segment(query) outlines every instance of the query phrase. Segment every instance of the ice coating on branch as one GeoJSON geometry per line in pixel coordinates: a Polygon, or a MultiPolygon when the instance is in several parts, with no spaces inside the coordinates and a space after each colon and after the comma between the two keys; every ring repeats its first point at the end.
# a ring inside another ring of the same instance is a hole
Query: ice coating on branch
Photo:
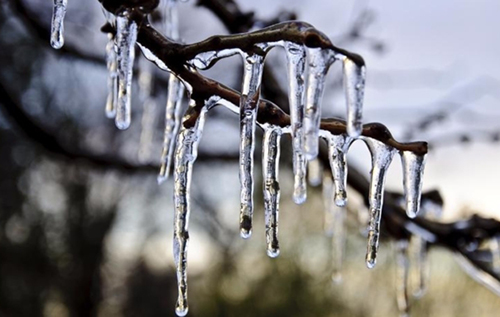
{"type": "Polygon", "coordinates": [[[193,59],[188,62],[192,65],[198,69],[203,70],[209,69],[211,67],[218,61],[221,59],[229,57],[237,54],[241,54],[241,51],[238,49],[223,49],[225,50],[203,52],[196,55],[193,59]]]}
{"type": "Polygon", "coordinates": [[[184,86],[175,75],[171,74],[169,78],[167,101],[165,115],[165,126],[163,146],[161,158],[161,165],[159,174],[157,179],[159,184],[163,183],[169,176],[172,158],[175,146],[175,137],[177,134],[180,124],[182,108],[182,99],[184,92],[184,86]]]}
{"type": "Polygon", "coordinates": [[[396,256],[396,288],[397,302],[400,314],[401,317],[405,317],[409,316],[409,307],[410,309],[408,291],[409,278],[408,280],[409,272],[408,242],[407,240],[399,240],[395,242],[396,256]]]}
{"type": "Polygon", "coordinates": [[[322,135],[326,140],[328,144],[329,158],[330,165],[335,186],[335,192],[334,201],[336,205],[341,207],[346,205],[347,201],[347,195],[346,191],[347,183],[347,168],[346,157],[348,149],[353,140],[353,139],[344,134],[339,135],[335,135],[328,133],[322,133],[322,135]]]}
{"type": "MultiPolygon", "coordinates": [[[[187,251],[189,235],[188,230],[190,210],[190,193],[191,177],[193,164],[196,159],[198,146],[202,133],[205,118],[206,108],[203,108],[197,119],[195,124],[190,128],[182,127],[177,137],[177,144],[175,156],[174,181],[174,205],[175,209],[173,251],[177,274],[178,290],[178,297],[176,305],[176,314],[179,316],[185,316],[188,310],[187,295],[187,251]]],[[[195,106],[194,101],[191,101],[190,106],[195,106]]]]}
{"type": "Polygon", "coordinates": [[[118,84],[117,61],[116,46],[114,38],[112,35],[109,35],[109,40],[106,46],[106,57],[108,72],[108,95],[105,108],[105,112],[107,117],[111,119],[115,117],[116,113],[116,106],[118,95],[118,84]]]}
{"type": "Polygon", "coordinates": [[[118,63],[118,97],[115,121],[117,128],[122,130],[126,129],[130,126],[131,116],[131,95],[133,68],[135,56],[135,45],[138,31],[137,24],[126,15],[116,17],[117,27],[117,32],[116,36],[118,63]]]}
{"type": "Polygon", "coordinates": [[[253,212],[253,199],[254,181],[253,177],[255,138],[255,131],[258,105],[260,97],[260,87],[262,75],[264,57],[256,54],[252,55],[243,54],[244,69],[242,89],[242,93],[240,101],[240,152],[239,173],[241,189],[240,200],[241,204],[240,215],[240,233],[243,238],[248,238],[251,236],[253,212]]]}
{"type": "Polygon", "coordinates": [[[305,136],[304,145],[304,150],[307,160],[311,160],[317,157],[319,148],[319,129],[321,114],[321,103],[322,101],[326,75],[330,66],[334,62],[334,57],[330,50],[318,48],[307,48],[307,53],[309,69],[307,81],[306,100],[304,122],[304,132],[305,136]]]}
{"type": "Polygon", "coordinates": [[[406,212],[409,218],[415,218],[419,210],[422,186],[426,155],[418,155],[408,151],[400,151],[403,170],[403,183],[406,202],[406,212]]]}
{"type": "Polygon", "coordinates": [[[51,30],[51,37],[50,42],[52,47],[56,49],[60,49],[64,44],[64,19],[66,14],[67,6],[67,0],[54,0],[53,13],[52,17],[51,30]]]}
{"type": "Polygon", "coordinates": [[[380,232],[380,225],[383,202],[383,197],[386,173],[389,166],[396,151],[395,149],[377,140],[369,138],[363,138],[369,149],[372,157],[372,164],[369,194],[370,217],[368,227],[368,244],[366,258],[366,263],[368,268],[373,268],[376,263],[376,258],[379,244],[380,232]]]}
{"type": "Polygon", "coordinates": [[[314,187],[318,186],[321,184],[323,176],[323,166],[321,162],[318,158],[316,158],[308,162],[308,168],[307,173],[309,184],[314,187]]]}
{"type": "Polygon", "coordinates": [[[344,57],[343,64],[344,87],[347,104],[347,131],[350,136],[355,138],[361,135],[362,128],[362,113],[364,93],[365,86],[366,68],[365,66],[359,66],[352,60],[346,57],[344,57]]]}
{"type": "Polygon", "coordinates": [[[279,211],[280,188],[278,179],[279,173],[280,140],[282,133],[281,128],[277,127],[264,127],[263,148],[262,156],[263,180],[263,190],[265,213],[266,239],[267,245],[267,252],[268,256],[274,258],[279,255],[278,229],[279,211]]]}
{"type": "Polygon", "coordinates": [[[286,53],[288,77],[288,93],[290,109],[291,126],[293,157],[293,163],[294,185],[293,200],[298,204],[305,202],[307,193],[306,180],[306,160],[304,154],[304,135],[303,124],[305,112],[304,98],[305,96],[305,84],[304,75],[306,60],[306,51],[304,46],[291,42],[285,42],[284,46],[286,53]]]}
{"type": "Polygon", "coordinates": [[[490,240],[490,248],[492,255],[492,266],[493,270],[495,273],[500,275],[500,233],[490,240]]]}

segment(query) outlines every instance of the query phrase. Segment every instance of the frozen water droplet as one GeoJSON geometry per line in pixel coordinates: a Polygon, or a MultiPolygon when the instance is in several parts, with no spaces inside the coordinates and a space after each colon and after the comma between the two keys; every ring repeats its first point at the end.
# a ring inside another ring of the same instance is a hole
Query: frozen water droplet
{"type": "Polygon", "coordinates": [[[409,151],[402,151],[401,154],[403,170],[403,178],[404,192],[406,200],[406,212],[409,218],[413,218],[417,215],[420,205],[420,201],[424,169],[425,165],[425,155],[417,155],[409,151]]]}
{"type": "Polygon", "coordinates": [[[118,62],[118,97],[115,121],[116,125],[119,129],[126,129],[130,126],[131,114],[131,96],[132,78],[135,55],[135,45],[138,31],[137,24],[126,16],[117,16],[117,33],[116,38],[118,62]]]}
{"type": "Polygon", "coordinates": [[[280,139],[282,132],[279,127],[265,127],[264,130],[262,159],[263,175],[263,187],[265,214],[267,253],[272,258],[279,256],[278,228],[279,212],[280,187],[278,178],[279,174],[280,139]]]}
{"type": "Polygon", "coordinates": [[[370,216],[368,228],[368,244],[366,258],[366,263],[368,268],[373,268],[376,263],[376,257],[379,245],[380,231],[380,224],[382,212],[385,180],[387,170],[396,151],[395,149],[377,140],[368,138],[363,138],[369,149],[372,157],[372,164],[369,196],[370,216]]]}
{"type": "Polygon", "coordinates": [[[365,66],[360,66],[345,56],[343,64],[344,86],[347,103],[347,131],[349,135],[354,138],[360,136],[362,129],[362,112],[364,93],[366,70],[365,66]]]}
{"type": "Polygon", "coordinates": [[[182,317],[186,316],[188,312],[188,308],[182,306],[178,303],[177,302],[175,311],[177,316],[182,317]]]}
{"type": "Polygon", "coordinates": [[[408,283],[409,269],[408,246],[408,240],[398,240],[395,245],[396,253],[396,290],[398,307],[400,312],[400,316],[409,316],[409,310],[408,283]]]}
{"type": "Polygon", "coordinates": [[[264,56],[256,55],[250,60],[247,54],[243,54],[244,70],[242,89],[242,93],[240,103],[240,154],[239,173],[241,188],[240,200],[241,204],[240,215],[240,235],[244,238],[250,237],[251,233],[253,213],[253,199],[254,181],[253,177],[255,138],[255,131],[258,105],[260,98],[260,87],[262,75],[264,56]]]}
{"type": "MultiPolygon", "coordinates": [[[[190,190],[192,170],[193,164],[197,157],[198,145],[201,138],[204,123],[206,108],[204,107],[201,111],[194,125],[190,127],[182,127],[177,137],[177,146],[175,156],[174,181],[174,205],[175,209],[174,228],[174,257],[176,266],[178,287],[178,298],[177,302],[176,313],[180,316],[187,313],[188,306],[187,301],[187,251],[189,236],[188,230],[190,211],[190,190]]],[[[190,104],[192,108],[197,104],[192,100],[190,104]]]]}
{"type": "Polygon", "coordinates": [[[106,116],[109,118],[114,118],[116,114],[116,106],[118,95],[118,81],[117,64],[116,45],[114,39],[114,37],[110,35],[109,40],[106,46],[106,57],[108,72],[108,95],[105,110],[106,116]]]}
{"type": "Polygon", "coordinates": [[[307,160],[312,160],[318,155],[319,143],[319,131],[321,112],[321,103],[322,101],[326,75],[330,66],[334,62],[334,57],[330,50],[318,48],[307,48],[307,54],[309,65],[309,69],[307,81],[306,102],[305,108],[304,125],[305,140],[304,141],[304,150],[307,160]]]}
{"type": "Polygon", "coordinates": [[[159,184],[168,179],[175,146],[175,137],[177,134],[179,129],[182,109],[182,99],[184,92],[184,87],[175,75],[171,74],[169,78],[167,101],[165,113],[165,126],[163,146],[161,158],[161,165],[159,174],[157,179],[159,184]]]}
{"type": "Polygon", "coordinates": [[[51,32],[51,46],[56,49],[60,49],[64,44],[64,19],[66,14],[67,6],[67,0],[54,0],[53,13],[52,17],[51,32]]]}

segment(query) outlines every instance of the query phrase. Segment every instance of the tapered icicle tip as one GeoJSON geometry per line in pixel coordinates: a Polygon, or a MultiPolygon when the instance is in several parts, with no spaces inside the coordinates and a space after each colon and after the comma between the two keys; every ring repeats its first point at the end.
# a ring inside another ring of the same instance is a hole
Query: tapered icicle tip
{"type": "Polygon", "coordinates": [[[347,196],[345,190],[344,192],[336,193],[335,196],[335,204],[339,207],[345,207],[347,204],[347,196]]]}
{"type": "Polygon", "coordinates": [[[245,215],[243,215],[240,221],[240,235],[243,239],[247,239],[251,237],[252,233],[252,220],[249,216],[245,215]]]}
{"type": "Polygon", "coordinates": [[[405,151],[400,153],[401,155],[403,170],[403,179],[404,191],[406,202],[406,212],[409,218],[415,218],[420,208],[421,194],[426,155],[417,155],[412,152],[405,151]]]}
{"type": "Polygon", "coordinates": [[[252,234],[252,230],[250,229],[244,228],[240,228],[240,236],[244,239],[248,239],[250,238],[252,234]]]}
{"type": "Polygon", "coordinates": [[[157,181],[158,185],[161,185],[162,184],[168,179],[169,175],[167,174],[163,175],[158,175],[157,177],[157,181]]]}
{"type": "Polygon", "coordinates": [[[375,267],[376,263],[376,253],[368,252],[366,255],[366,262],[367,268],[372,269],[375,267]]]}
{"type": "Polygon", "coordinates": [[[271,247],[267,249],[267,255],[271,258],[277,258],[279,256],[280,252],[280,251],[279,247],[271,247]]]}
{"type": "Polygon", "coordinates": [[[177,303],[175,310],[177,316],[182,317],[186,316],[188,312],[188,307],[186,306],[182,306],[178,304],[177,303]]]}
{"type": "Polygon", "coordinates": [[[296,204],[300,205],[306,202],[307,198],[307,196],[306,191],[302,190],[299,189],[299,190],[294,191],[293,196],[293,200],[295,203],[296,204]]]}
{"type": "Polygon", "coordinates": [[[51,36],[50,40],[51,46],[55,49],[60,49],[64,44],[64,20],[66,13],[67,0],[55,0],[54,3],[52,20],[51,29],[51,36]]]}
{"type": "Polygon", "coordinates": [[[116,127],[121,130],[125,130],[129,128],[131,123],[130,119],[125,119],[119,120],[121,119],[116,119],[115,122],[116,127]]]}

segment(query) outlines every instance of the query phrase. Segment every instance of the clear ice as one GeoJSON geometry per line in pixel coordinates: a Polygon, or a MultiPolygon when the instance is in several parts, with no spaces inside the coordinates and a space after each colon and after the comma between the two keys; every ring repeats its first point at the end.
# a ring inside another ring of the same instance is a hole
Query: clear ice
{"type": "Polygon", "coordinates": [[[171,163],[175,145],[175,136],[177,135],[180,124],[182,109],[182,100],[184,92],[184,86],[175,75],[171,74],[169,78],[167,101],[165,115],[165,126],[163,146],[161,158],[161,165],[159,174],[157,179],[159,184],[163,182],[169,177],[171,163]]]}
{"type": "Polygon", "coordinates": [[[354,138],[360,136],[362,129],[362,113],[364,93],[366,72],[366,66],[359,66],[346,56],[343,61],[344,87],[347,104],[347,131],[349,135],[354,138]]]}
{"type": "Polygon", "coordinates": [[[425,165],[425,155],[418,155],[408,151],[401,151],[401,155],[403,171],[403,179],[404,191],[406,202],[406,212],[409,218],[415,218],[419,210],[423,178],[423,174],[425,165]]]}
{"type": "Polygon", "coordinates": [[[122,130],[126,129],[130,126],[131,116],[131,95],[133,68],[135,55],[135,45],[138,31],[137,24],[126,15],[122,16],[117,16],[116,20],[117,26],[117,33],[116,38],[118,62],[118,96],[115,121],[117,128],[122,130]]]}
{"type": "MultiPolygon", "coordinates": [[[[176,314],[179,316],[185,316],[188,310],[187,295],[187,250],[189,237],[188,230],[190,210],[190,191],[192,168],[197,156],[198,145],[202,135],[202,131],[204,123],[206,108],[203,108],[197,119],[195,124],[191,127],[187,128],[183,126],[177,136],[177,143],[175,156],[174,179],[174,204],[175,208],[174,229],[174,238],[173,242],[174,258],[177,272],[178,290],[178,298],[176,306],[176,314]]],[[[190,106],[194,108],[195,104],[192,100],[190,106]]]]}
{"type": "Polygon", "coordinates": [[[239,174],[241,187],[240,202],[241,200],[240,219],[240,235],[244,238],[250,238],[252,230],[254,181],[253,177],[255,138],[255,133],[258,105],[260,98],[260,87],[262,75],[264,57],[256,54],[252,55],[243,54],[244,69],[242,89],[240,104],[240,151],[239,174]]]}
{"type": "Polygon", "coordinates": [[[321,103],[322,101],[326,75],[331,64],[333,63],[334,59],[333,55],[330,50],[318,48],[307,48],[307,53],[309,69],[307,81],[306,100],[304,120],[304,132],[305,136],[304,145],[304,150],[307,160],[311,160],[317,157],[319,149],[319,130],[321,114],[321,103]]]}
{"type": "Polygon", "coordinates": [[[383,199],[385,180],[387,170],[396,151],[395,149],[377,140],[368,138],[363,138],[369,149],[372,157],[371,179],[370,183],[369,196],[370,216],[368,228],[368,244],[366,258],[366,263],[368,268],[373,268],[376,263],[376,258],[379,244],[381,215],[382,215],[383,199]]]}
{"type": "Polygon", "coordinates": [[[286,52],[288,76],[288,84],[289,82],[288,93],[290,109],[293,157],[294,190],[293,197],[295,203],[300,204],[304,203],[307,197],[306,172],[306,166],[307,162],[304,155],[304,131],[303,126],[305,111],[304,99],[305,95],[305,84],[304,75],[306,60],[306,51],[304,46],[291,42],[285,42],[284,47],[286,52]]]}
{"type": "Polygon", "coordinates": [[[342,207],[347,204],[347,194],[346,190],[347,184],[347,168],[346,157],[348,149],[353,140],[353,139],[344,134],[339,135],[335,135],[328,133],[327,134],[322,132],[322,135],[326,140],[328,144],[328,148],[330,165],[335,185],[335,192],[334,201],[337,206],[342,207]]]}
{"type": "Polygon", "coordinates": [[[401,317],[405,317],[409,316],[409,308],[410,308],[408,295],[409,271],[408,243],[408,240],[399,240],[395,242],[396,256],[396,286],[397,302],[400,314],[401,317]]]}
{"type": "Polygon", "coordinates": [[[116,46],[114,36],[110,34],[108,42],[106,46],[106,57],[108,72],[108,95],[105,108],[105,112],[107,117],[111,119],[116,116],[116,106],[118,95],[118,84],[117,61],[116,46]]]}
{"type": "Polygon", "coordinates": [[[265,212],[266,239],[267,245],[267,252],[268,256],[274,258],[279,255],[278,229],[279,211],[280,187],[278,178],[279,172],[280,141],[282,133],[281,128],[277,127],[264,127],[263,148],[262,156],[263,180],[263,192],[265,212]]]}
{"type": "Polygon", "coordinates": [[[60,49],[64,44],[64,19],[66,14],[67,6],[67,0],[54,0],[53,13],[52,17],[51,30],[51,37],[50,42],[52,47],[56,49],[60,49]]]}

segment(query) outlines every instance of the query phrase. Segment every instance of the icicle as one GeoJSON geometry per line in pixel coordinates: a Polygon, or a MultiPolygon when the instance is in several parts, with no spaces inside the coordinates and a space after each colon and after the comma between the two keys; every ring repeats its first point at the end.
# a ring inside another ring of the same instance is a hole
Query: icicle
{"type": "Polygon", "coordinates": [[[406,202],[406,212],[409,218],[415,218],[419,210],[420,204],[421,192],[426,155],[417,155],[409,151],[400,151],[403,169],[403,179],[404,191],[406,202]]]}
{"type": "Polygon", "coordinates": [[[490,248],[492,255],[492,266],[493,270],[495,273],[500,275],[500,235],[497,235],[491,239],[489,243],[490,243],[490,248]]]}
{"type": "Polygon", "coordinates": [[[334,189],[333,185],[333,181],[330,175],[325,174],[323,178],[322,187],[322,194],[325,214],[324,221],[324,230],[326,237],[333,237],[334,224],[332,215],[331,210],[332,203],[334,199],[333,194],[334,189]]]}
{"type": "Polygon", "coordinates": [[[175,40],[179,39],[178,15],[177,12],[177,0],[163,0],[163,27],[165,36],[175,40]]]}
{"type": "Polygon", "coordinates": [[[298,204],[302,204],[306,199],[307,191],[305,178],[306,176],[306,160],[304,156],[304,134],[303,125],[305,110],[304,104],[305,86],[304,74],[306,58],[306,52],[304,46],[291,42],[285,42],[284,45],[286,51],[289,87],[288,92],[290,108],[292,138],[293,158],[294,189],[293,196],[293,200],[298,204]]]}
{"type": "Polygon", "coordinates": [[[263,185],[265,213],[267,252],[268,256],[274,258],[279,255],[278,228],[280,190],[278,178],[279,172],[280,140],[282,132],[279,127],[266,127],[264,130],[262,160],[264,187],[263,185]]]}
{"type": "Polygon", "coordinates": [[[64,44],[64,19],[66,14],[67,6],[67,0],[54,0],[54,5],[53,10],[51,30],[51,46],[56,49],[60,49],[64,44]]]}
{"type": "Polygon", "coordinates": [[[347,103],[347,131],[349,135],[354,138],[360,136],[362,129],[362,111],[364,94],[366,70],[365,66],[359,66],[352,60],[346,57],[345,57],[343,61],[344,85],[347,103]]]}
{"type": "Polygon", "coordinates": [[[118,97],[115,122],[117,127],[120,129],[126,129],[130,126],[131,114],[131,95],[132,77],[135,54],[135,45],[137,37],[137,24],[132,20],[128,18],[127,13],[123,16],[117,16],[117,33],[116,37],[118,62],[118,97]]]}
{"type": "Polygon", "coordinates": [[[118,84],[117,63],[116,46],[113,34],[108,34],[109,40],[106,46],[106,57],[108,72],[108,95],[105,110],[106,116],[109,118],[114,118],[116,114],[116,107],[118,92],[118,84]]]}
{"type": "Polygon", "coordinates": [[[408,251],[408,240],[398,240],[395,245],[396,251],[396,280],[397,302],[401,317],[405,317],[409,316],[409,312],[410,304],[409,306],[408,287],[409,264],[408,251]]]}
{"type": "Polygon", "coordinates": [[[165,127],[163,147],[161,159],[161,165],[160,172],[157,179],[159,184],[167,180],[169,176],[171,163],[175,145],[174,139],[177,134],[179,128],[182,108],[182,99],[184,92],[184,87],[177,77],[171,73],[169,80],[167,102],[165,116],[165,127]]]}
{"type": "Polygon", "coordinates": [[[306,101],[304,121],[304,131],[305,135],[304,146],[304,150],[307,160],[312,160],[318,155],[319,145],[319,129],[321,113],[321,104],[325,81],[325,77],[330,66],[334,60],[333,56],[330,50],[318,48],[307,48],[309,69],[307,84],[306,101]]]}
{"type": "Polygon", "coordinates": [[[341,207],[346,205],[347,201],[347,195],[346,191],[347,183],[347,170],[346,157],[347,151],[349,147],[352,142],[351,138],[345,135],[335,135],[331,134],[327,139],[329,152],[329,159],[333,177],[335,185],[335,204],[341,207]]]}
{"type": "MultiPolygon", "coordinates": [[[[182,127],[177,137],[177,146],[175,156],[174,183],[174,202],[175,210],[173,251],[174,249],[174,260],[177,268],[178,294],[178,298],[176,306],[176,314],[179,316],[184,316],[188,313],[187,294],[187,249],[189,236],[188,231],[190,208],[190,189],[192,169],[193,164],[196,159],[198,146],[202,133],[206,109],[207,108],[203,108],[193,127],[182,127]]],[[[190,104],[191,108],[195,106],[193,99],[190,104]]]]}
{"type": "Polygon", "coordinates": [[[323,179],[323,191],[322,189],[325,212],[325,232],[326,236],[331,238],[332,274],[332,281],[335,283],[341,283],[342,279],[341,270],[344,256],[345,240],[345,230],[344,226],[345,218],[345,208],[337,206],[334,202],[334,188],[332,179],[330,175],[325,175],[323,179]]]}
{"type": "Polygon", "coordinates": [[[262,75],[264,57],[256,54],[250,56],[244,53],[244,71],[241,100],[240,101],[240,162],[239,173],[241,188],[241,193],[240,197],[241,201],[240,218],[240,233],[243,238],[249,238],[251,235],[253,212],[253,185],[254,146],[254,142],[257,112],[260,95],[260,86],[262,75]]]}
{"type": "Polygon", "coordinates": [[[382,211],[385,180],[386,172],[396,151],[395,149],[379,141],[373,139],[363,138],[363,139],[368,146],[372,157],[372,163],[371,178],[369,194],[370,218],[368,228],[368,245],[366,257],[367,268],[373,268],[376,263],[376,257],[379,243],[381,215],[382,211]]]}
{"type": "Polygon", "coordinates": [[[314,187],[318,186],[322,183],[323,168],[322,164],[318,158],[317,158],[309,162],[308,163],[308,170],[307,172],[309,184],[314,187]]]}
{"type": "Polygon", "coordinates": [[[156,119],[155,113],[156,105],[156,101],[152,95],[153,85],[153,77],[152,70],[153,64],[145,58],[141,58],[139,61],[139,65],[140,73],[138,82],[139,86],[139,97],[143,104],[143,110],[141,124],[141,132],[139,145],[138,158],[141,163],[146,163],[150,160],[151,154],[151,145],[153,142],[154,130],[156,119]]]}
{"type": "Polygon", "coordinates": [[[427,289],[427,284],[429,277],[429,270],[427,252],[427,241],[421,238],[420,236],[412,235],[411,242],[413,249],[413,262],[415,265],[413,270],[413,274],[415,282],[415,288],[413,291],[413,296],[416,298],[421,298],[425,293],[427,289]]]}

